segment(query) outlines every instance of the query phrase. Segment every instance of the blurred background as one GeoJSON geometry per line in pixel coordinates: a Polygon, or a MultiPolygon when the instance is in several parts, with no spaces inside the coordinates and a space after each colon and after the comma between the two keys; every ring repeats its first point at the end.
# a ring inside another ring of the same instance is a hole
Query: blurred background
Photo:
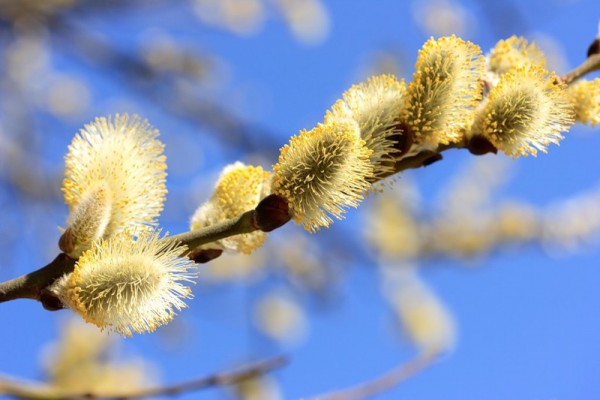
{"type": "MultiPolygon", "coordinates": [[[[444,160],[426,168],[406,172],[330,228],[312,235],[292,223],[272,233],[264,247],[250,256],[226,254],[203,267],[188,309],[156,333],[108,341],[93,327],[73,324],[70,311],[46,312],[36,301],[20,300],[0,305],[0,374],[73,387],[86,379],[67,375],[75,353],[106,363],[105,347],[121,362],[105,385],[171,383],[231,368],[259,358],[286,353],[291,363],[266,377],[234,388],[187,393],[180,399],[292,399],[314,395],[371,379],[425,351],[445,350],[438,362],[380,398],[588,399],[600,396],[600,320],[598,316],[600,270],[598,234],[600,227],[599,129],[576,125],[561,143],[540,156],[513,160],[500,155],[475,156],[456,150],[444,153],[444,160]]],[[[314,127],[345,90],[374,74],[391,73],[410,81],[419,47],[431,36],[456,35],[480,45],[485,54],[501,39],[522,34],[545,51],[549,68],[563,74],[584,60],[587,48],[598,32],[600,6],[596,0],[460,1],[189,0],[176,2],[160,0],[0,0],[0,280],[7,280],[45,265],[58,253],[57,242],[68,211],[60,191],[66,149],[76,131],[96,117],[128,112],[141,115],[159,130],[166,146],[169,195],[159,224],[170,233],[184,232],[196,207],[209,198],[221,168],[237,160],[271,169],[279,150],[299,130],[314,127]]],[[[79,360],[80,375],[94,377],[98,369],[83,369],[79,360]]]]}

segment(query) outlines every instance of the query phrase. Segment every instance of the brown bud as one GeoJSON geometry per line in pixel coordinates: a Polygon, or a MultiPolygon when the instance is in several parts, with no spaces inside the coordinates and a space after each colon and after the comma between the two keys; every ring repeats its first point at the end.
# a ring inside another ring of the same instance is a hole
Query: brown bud
{"type": "Polygon", "coordinates": [[[56,295],[56,294],[46,288],[40,292],[40,301],[45,310],[54,311],[60,310],[65,308],[60,299],[56,295]]]}
{"type": "Polygon", "coordinates": [[[587,52],[587,56],[588,58],[593,55],[598,54],[600,53],[600,38],[596,38],[589,47],[587,52]]]}
{"type": "Polygon", "coordinates": [[[206,263],[210,261],[219,257],[224,251],[220,249],[196,249],[191,251],[188,255],[190,259],[197,263],[206,263]]]}
{"type": "Polygon", "coordinates": [[[288,222],[291,218],[288,204],[286,199],[276,194],[271,194],[263,199],[257,206],[255,210],[255,219],[256,227],[264,232],[269,232],[282,226],[288,222]]]}
{"type": "Polygon", "coordinates": [[[470,153],[474,155],[483,155],[488,153],[492,153],[497,154],[497,149],[486,137],[479,135],[475,135],[470,139],[467,147],[470,153]]]}
{"type": "Polygon", "coordinates": [[[63,252],[69,254],[74,251],[74,246],[73,239],[72,230],[69,226],[64,232],[61,236],[59,240],[58,245],[59,249],[63,252]]]}
{"type": "Polygon", "coordinates": [[[401,156],[405,154],[409,151],[413,144],[414,140],[414,136],[411,129],[409,125],[401,121],[396,127],[402,132],[389,137],[394,143],[394,148],[399,151],[398,155],[401,156]]]}
{"type": "Polygon", "coordinates": [[[430,165],[434,163],[443,159],[443,157],[441,154],[437,153],[422,161],[424,162],[422,163],[423,167],[425,167],[430,165]]]}

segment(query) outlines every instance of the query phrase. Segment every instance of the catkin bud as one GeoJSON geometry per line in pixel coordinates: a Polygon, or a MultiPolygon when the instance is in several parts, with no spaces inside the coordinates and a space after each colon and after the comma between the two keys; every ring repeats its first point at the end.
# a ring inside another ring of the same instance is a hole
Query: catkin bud
{"type": "Polygon", "coordinates": [[[112,196],[110,190],[103,181],[97,187],[89,190],[83,197],[81,201],[74,208],[68,219],[68,228],[63,234],[59,243],[59,248],[72,258],[76,259],[86,250],[90,248],[94,242],[102,238],[105,231],[110,221],[112,205],[112,196]]]}
{"type": "Polygon", "coordinates": [[[185,282],[192,282],[196,275],[196,267],[193,261],[180,255],[185,251],[185,246],[179,246],[175,241],[159,240],[158,233],[153,233],[143,233],[135,240],[125,233],[97,243],[80,257],[72,273],[55,282],[54,288],[65,305],[80,314],[85,320],[103,328],[107,328],[126,336],[131,336],[132,332],[141,333],[154,330],[172,319],[176,311],[186,307],[183,299],[192,297],[190,288],[184,285],[185,282]]]}
{"type": "MultiPolygon", "coordinates": [[[[237,216],[256,207],[262,199],[271,191],[271,174],[260,167],[247,166],[239,161],[225,167],[216,185],[211,199],[199,207],[194,214],[191,221],[191,229],[195,230],[215,224],[237,216]]],[[[212,248],[216,247],[235,252],[249,254],[264,243],[267,233],[256,231],[251,233],[237,235],[200,247],[204,248],[212,248]]]]}
{"type": "Polygon", "coordinates": [[[74,214],[83,212],[81,203],[95,196],[91,193],[102,187],[111,198],[110,217],[104,231],[103,237],[109,237],[125,230],[147,230],[156,224],[156,219],[162,210],[166,192],[165,182],[166,174],[166,165],[163,153],[164,145],[156,139],[158,132],[145,121],[136,116],[118,115],[113,118],[99,118],[87,125],[73,139],[66,157],[66,169],[62,190],[72,215],[69,220],[74,222],[77,218],[74,214]]]}
{"type": "Polygon", "coordinates": [[[505,40],[500,40],[490,53],[488,60],[488,66],[489,70],[497,74],[503,74],[514,68],[522,68],[531,65],[536,65],[545,69],[546,61],[544,54],[534,43],[530,43],[523,37],[513,36],[505,40]]]}
{"type": "Polygon", "coordinates": [[[452,36],[427,41],[419,53],[413,80],[408,86],[405,105],[400,117],[414,135],[416,141],[434,146],[459,141],[466,127],[471,121],[472,111],[482,96],[482,77],[484,69],[484,59],[478,46],[452,36]]]}
{"type": "Polygon", "coordinates": [[[393,157],[400,154],[397,144],[399,138],[403,133],[399,125],[400,112],[404,104],[406,88],[403,80],[399,81],[392,75],[380,75],[369,78],[366,82],[353,86],[343,94],[343,99],[336,102],[331,110],[326,113],[325,124],[331,124],[343,119],[350,119],[355,121],[358,125],[361,138],[365,141],[367,148],[372,150],[370,158],[376,178],[386,176],[394,172],[393,165],[393,157]]]}
{"type": "Polygon", "coordinates": [[[329,214],[340,220],[347,207],[357,207],[370,185],[369,180],[373,178],[373,167],[369,159],[371,152],[359,136],[357,123],[349,120],[341,120],[333,123],[318,126],[310,131],[303,131],[297,136],[292,137],[289,144],[284,146],[281,150],[278,164],[274,165],[273,191],[287,200],[290,212],[295,222],[302,224],[311,232],[330,225],[332,220],[329,214]]]}
{"type": "Polygon", "coordinates": [[[583,80],[576,82],[569,86],[568,91],[574,105],[575,119],[580,122],[594,126],[600,122],[600,78],[597,78],[591,81],[583,80]]]}
{"type": "Polygon", "coordinates": [[[545,152],[547,147],[551,142],[557,144],[562,137],[561,132],[567,131],[573,123],[573,106],[564,86],[560,83],[554,73],[549,73],[543,68],[532,64],[522,68],[513,68],[501,76],[499,82],[491,91],[484,107],[479,109],[472,131],[488,138],[495,147],[506,154],[514,157],[529,154],[536,155],[538,150],[545,152]]]}

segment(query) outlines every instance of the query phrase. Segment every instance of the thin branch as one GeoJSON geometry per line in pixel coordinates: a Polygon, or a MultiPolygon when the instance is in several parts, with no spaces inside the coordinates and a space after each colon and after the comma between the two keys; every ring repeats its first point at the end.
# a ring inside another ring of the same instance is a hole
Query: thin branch
{"type": "Polygon", "coordinates": [[[21,298],[40,300],[42,290],[58,278],[64,274],[70,272],[74,269],[75,261],[63,253],[61,253],[49,264],[42,268],[14,279],[0,283],[0,303],[21,298]]]}
{"type": "Polygon", "coordinates": [[[437,353],[423,353],[406,363],[400,365],[380,376],[374,379],[352,387],[315,396],[308,400],[356,400],[368,398],[389,390],[433,364],[438,357],[437,353]]]}
{"type": "MultiPolygon", "coordinates": [[[[6,282],[0,283],[0,303],[21,298],[40,300],[42,296],[43,290],[64,274],[72,272],[75,266],[76,261],[61,252],[51,263],[42,268],[6,282]]],[[[235,218],[204,228],[165,238],[164,240],[175,240],[191,249],[201,245],[238,234],[248,233],[258,229],[253,223],[255,212],[251,210],[235,218]]]]}
{"type": "Polygon", "coordinates": [[[211,226],[196,230],[186,232],[166,238],[168,240],[176,241],[186,246],[191,250],[199,246],[232,236],[246,233],[250,233],[259,229],[255,221],[255,210],[251,210],[244,213],[239,216],[211,226]]]}
{"type": "Polygon", "coordinates": [[[18,398],[25,398],[37,400],[111,400],[125,400],[159,396],[174,395],[186,392],[213,387],[230,385],[254,377],[259,376],[285,365],[289,361],[286,357],[280,356],[250,363],[236,369],[220,372],[207,376],[176,384],[153,388],[133,390],[127,393],[114,394],[106,393],[76,393],[45,384],[26,382],[7,377],[0,377],[0,393],[18,398]]]}
{"type": "Polygon", "coordinates": [[[594,71],[600,70],[600,54],[593,54],[587,58],[584,62],[574,69],[563,76],[562,79],[566,84],[570,84],[581,77],[594,71]]]}

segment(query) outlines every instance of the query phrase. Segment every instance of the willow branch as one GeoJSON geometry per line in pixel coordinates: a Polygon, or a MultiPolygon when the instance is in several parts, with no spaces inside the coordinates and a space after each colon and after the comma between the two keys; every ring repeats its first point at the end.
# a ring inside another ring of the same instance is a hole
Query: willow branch
{"type": "MultiPolygon", "coordinates": [[[[236,217],[208,227],[179,234],[161,239],[162,240],[176,241],[188,249],[181,255],[187,255],[198,246],[236,235],[253,232],[257,230],[270,231],[276,229],[286,223],[289,219],[287,204],[281,205],[282,199],[272,195],[262,201],[255,210],[248,211],[236,217]]],[[[0,303],[21,298],[40,300],[47,309],[52,310],[61,309],[60,305],[54,303],[53,299],[49,297],[48,302],[44,301],[44,289],[51,285],[59,277],[74,270],[76,261],[61,253],[56,259],[43,268],[6,282],[0,283],[0,303]]],[[[435,150],[426,150],[412,156],[401,159],[395,165],[393,174],[409,169],[422,167],[440,159],[439,152],[452,148],[465,147],[462,143],[441,146],[435,150]]]]}
{"type": "Polygon", "coordinates": [[[308,400],[356,400],[368,398],[389,390],[431,365],[439,356],[435,353],[423,353],[406,363],[400,365],[380,376],[374,379],[352,387],[315,396],[308,400]]]}
{"type": "Polygon", "coordinates": [[[40,300],[42,290],[55,280],[64,274],[72,271],[76,262],[62,252],[51,262],[42,268],[14,279],[0,283],[0,302],[3,302],[20,298],[40,300]]]}
{"type": "Polygon", "coordinates": [[[574,69],[563,76],[562,79],[566,84],[571,84],[576,80],[594,71],[600,70],[600,54],[593,54],[587,58],[584,62],[574,69]]]}
{"type": "Polygon", "coordinates": [[[254,377],[263,375],[286,364],[288,360],[284,355],[254,362],[233,370],[220,372],[207,376],[177,384],[153,388],[133,390],[127,393],[114,394],[106,393],[76,393],[58,388],[50,385],[20,381],[10,377],[0,377],[0,393],[18,398],[26,398],[36,400],[92,400],[96,399],[109,400],[125,400],[159,396],[176,395],[186,392],[214,387],[230,385],[254,377]]]}
{"type": "MultiPolygon", "coordinates": [[[[41,300],[43,294],[43,290],[64,274],[72,272],[77,261],[61,253],[50,263],[42,268],[6,282],[0,283],[0,303],[21,298],[41,300]]],[[[201,245],[238,234],[248,233],[258,229],[254,223],[255,211],[251,210],[235,218],[204,228],[165,238],[161,240],[174,240],[191,249],[201,245]]]]}
{"type": "MultiPolygon", "coordinates": [[[[73,272],[75,261],[61,253],[56,259],[46,266],[33,272],[0,284],[0,302],[23,298],[41,300],[43,289],[65,273],[73,272]]],[[[239,234],[250,233],[260,229],[267,231],[275,229],[282,225],[277,223],[267,229],[263,229],[269,224],[264,218],[258,224],[256,218],[260,219],[262,214],[257,215],[257,209],[245,212],[237,217],[209,227],[179,234],[162,240],[173,240],[187,246],[190,251],[202,245],[239,234]]],[[[405,170],[423,167],[441,159],[441,152],[454,148],[468,148],[473,153],[472,145],[464,141],[440,146],[434,150],[425,150],[409,157],[402,158],[395,163],[393,170],[389,175],[395,174],[405,170]]],[[[562,78],[564,82],[570,83],[590,72],[600,69],[600,54],[594,54],[589,57],[580,66],[569,72],[562,78]]],[[[184,255],[190,254],[187,250],[184,255]]]]}
{"type": "Polygon", "coordinates": [[[236,217],[214,225],[197,230],[193,230],[165,238],[165,240],[169,240],[176,241],[183,245],[185,245],[191,250],[199,246],[232,236],[246,233],[250,233],[259,229],[256,223],[256,214],[255,210],[250,210],[236,217]]]}

